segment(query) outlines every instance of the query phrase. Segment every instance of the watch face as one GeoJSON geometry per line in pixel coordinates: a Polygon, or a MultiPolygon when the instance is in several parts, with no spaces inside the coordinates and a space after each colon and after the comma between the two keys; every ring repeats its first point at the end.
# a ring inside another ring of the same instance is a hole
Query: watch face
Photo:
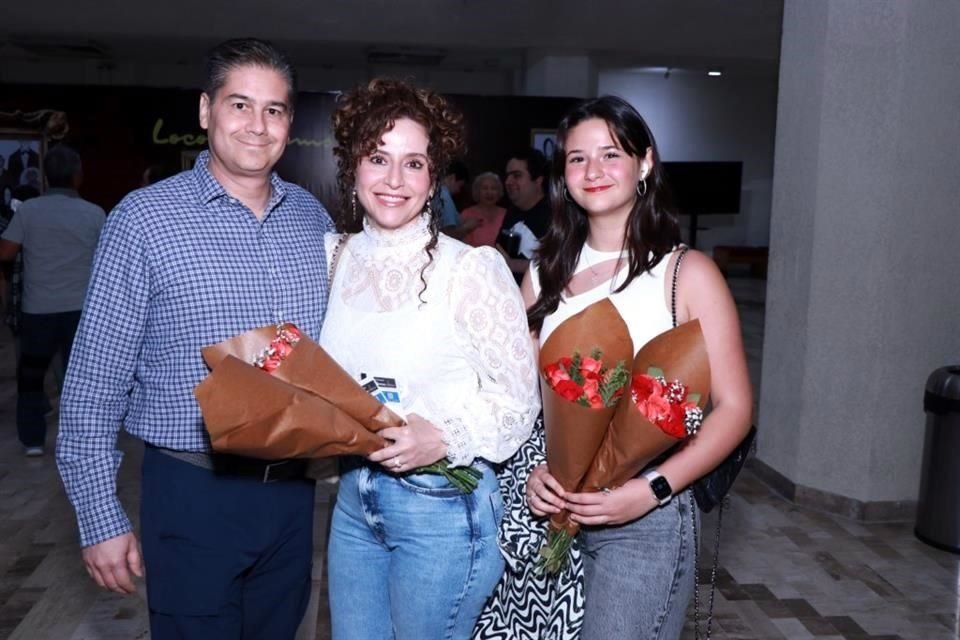
{"type": "Polygon", "coordinates": [[[668,498],[672,495],[672,489],[665,477],[659,476],[650,481],[651,488],[655,496],[658,500],[662,501],[668,498]]]}

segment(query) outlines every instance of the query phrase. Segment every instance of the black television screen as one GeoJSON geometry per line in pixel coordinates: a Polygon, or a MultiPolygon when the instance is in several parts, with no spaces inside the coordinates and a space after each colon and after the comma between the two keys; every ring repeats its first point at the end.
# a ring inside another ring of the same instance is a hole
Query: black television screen
{"type": "Polygon", "coordinates": [[[740,210],[742,162],[666,162],[662,163],[674,200],[678,212],[682,214],[737,214],[740,210]]]}

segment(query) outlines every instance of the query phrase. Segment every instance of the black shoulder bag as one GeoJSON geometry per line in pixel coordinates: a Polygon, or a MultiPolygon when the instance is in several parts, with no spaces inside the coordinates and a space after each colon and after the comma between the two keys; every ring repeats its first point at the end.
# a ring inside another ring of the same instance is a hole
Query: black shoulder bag
{"type": "MultiPolygon", "coordinates": [[[[695,638],[700,639],[699,608],[699,543],[697,537],[697,518],[694,512],[695,504],[702,512],[709,513],[719,504],[715,541],[715,545],[710,582],[710,592],[705,637],[709,640],[711,627],[719,559],[720,537],[724,500],[743,466],[754,443],[757,428],[752,425],[745,437],[731,453],[712,471],[695,482],[692,487],[691,514],[694,536],[695,580],[694,603],[695,638]]],[[[681,262],[689,249],[683,248],[679,253],[675,262],[671,292],[671,311],[673,326],[678,326],[676,310],[678,281],[681,262]]]]}

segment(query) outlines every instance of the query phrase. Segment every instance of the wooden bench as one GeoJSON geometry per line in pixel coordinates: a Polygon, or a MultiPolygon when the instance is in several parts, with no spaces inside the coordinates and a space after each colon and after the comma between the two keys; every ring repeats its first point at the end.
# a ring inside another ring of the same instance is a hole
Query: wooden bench
{"type": "Polygon", "coordinates": [[[769,251],[767,247],[731,246],[718,245],[713,248],[713,259],[724,275],[732,275],[730,268],[733,265],[748,265],[750,275],[759,278],[766,278],[769,251]]]}

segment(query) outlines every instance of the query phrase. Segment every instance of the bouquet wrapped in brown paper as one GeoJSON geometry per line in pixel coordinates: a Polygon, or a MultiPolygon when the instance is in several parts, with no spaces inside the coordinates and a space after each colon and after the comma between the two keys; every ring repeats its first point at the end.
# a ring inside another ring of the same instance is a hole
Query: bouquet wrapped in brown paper
{"type": "MultiPolygon", "coordinates": [[[[591,305],[560,324],[541,347],[539,359],[547,460],[550,472],[566,491],[577,491],[601,444],[629,378],[626,363],[632,359],[633,347],[628,328],[611,301],[606,299],[591,305]]],[[[547,542],[541,553],[543,565],[551,573],[563,567],[578,526],[570,520],[567,511],[551,516],[547,542]]]]}
{"type": "Polygon", "coordinates": [[[698,320],[693,320],[656,336],[640,349],[633,362],[629,397],[618,405],[605,437],[582,484],[581,491],[597,491],[619,487],[632,478],[654,459],[696,431],[703,419],[702,409],[709,397],[710,371],[706,348],[698,320]]]}
{"type": "MultiPolygon", "coordinates": [[[[203,358],[212,371],[194,391],[213,447],[216,451],[265,459],[316,458],[345,454],[368,455],[388,444],[376,433],[385,428],[403,426],[405,421],[372,396],[315,342],[304,336],[293,324],[263,326],[202,349],[203,358]]],[[[466,494],[476,488],[481,473],[472,467],[450,467],[445,459],[418,469],[413,472],[443,475],[456,487],[466,494]]]]}
{"type": "Polygon", "coordinates": [[[312,458],[346,454],[367,455],[385,446],[386,442],[375,433],[385,427],[404,425],[403,420],[371,396],[316,343],[302,335],[292,324],[259,327],[202,350],[204,360],[213,371],[194,389],[214,451],[267,459],[312,458]]]}
{"type": "Polygon", "coordinates": [[[262,369],[278,379],[326,400],[374,433],[386,427],[404,425],[405,421],[369,394],[317,343],[305,336],[291,323],[270,325],[248,331],[203,349],[201,354],[209,368],[213,371],[228,355],[262,369]]]}

